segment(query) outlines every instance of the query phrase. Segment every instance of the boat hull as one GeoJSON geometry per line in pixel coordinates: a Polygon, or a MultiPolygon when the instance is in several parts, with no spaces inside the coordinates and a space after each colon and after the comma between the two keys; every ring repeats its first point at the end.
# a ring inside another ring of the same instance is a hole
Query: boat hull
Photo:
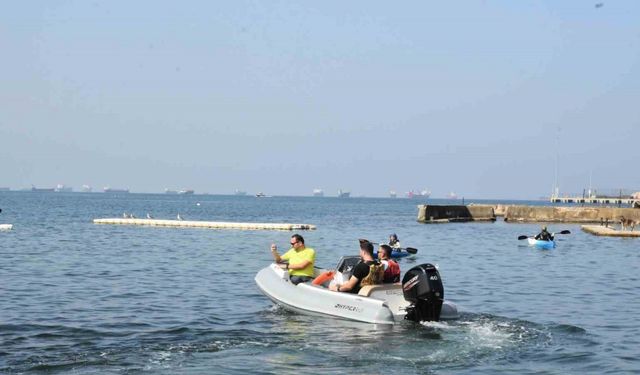
{"type": "MultiPolygon", "coordinates": [[[[376,324],[394,324],[404,319],[409,302],[404,299],[401,284],[386,284],[373,289],[368,297],[357,294],[334,292],[321,285],[314,285],[310,283],[292,284],[289,280],[288,274],[274,263],[259,271],[255,278],[255,282],[260,290],[275,303],[290,311],[303,314],[336,317],[344,319],[376,324]]],[[[452,319],[458,316],[457,309],[454,304],[444,301],[440,319],[452,319]]],[[[316,270],[317,275],[326,270],[316,270]]]]}
{"type": "MultiPolygon", "coordinates": [[[[391,258],[394,259],[403,258],[408,256],[411,255],[411,254],[405,251],[392,251],[391,254],[391,258]]],[[[376,259],[378,258],[377,252],[374,251],[373,257],[376,259]]]]}
{"type": "Polygon", "coordinates": [[[548,241],[541,240],[537,240],[533,238],[527,238],[529,245],[542,249],[552,249],[556,247],[556,243],[552,240],[548,241]]]}

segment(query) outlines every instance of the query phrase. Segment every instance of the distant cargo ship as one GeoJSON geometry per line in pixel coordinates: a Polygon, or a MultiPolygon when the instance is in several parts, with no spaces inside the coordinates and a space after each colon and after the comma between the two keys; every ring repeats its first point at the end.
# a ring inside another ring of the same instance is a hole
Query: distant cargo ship
{"type": "Polygon", "coordinates": [[[54,192],[55,190],[55,188],[38,188],[32,185],[31,191],[34,192],[54,192]]]}
{"type": "Polygon", "coordinates": [[[167,188],[165,188],[165,194],[177,194],[179,193],[175,190],[171,190],[167,188]]]}
{"type": "Polygon", "coordinates": [[[389,196],[392,198],[396,198],[397,196],[397,195],[396,191],[392,190],[389,192],[389,196]]]}
{"type": "Polygon", "coordinates": [[[83,192],[90,192],[92,191],[92,187],[88,185],[84,184],[86,185],[82,185],[81,190],[83,192]]]}
{"type": "Polygon", "coordinates": [[[419,192],[410,191],[406,193],[407,198],[421,198],[426,199],[430,197],[431,193],[431,191],[425,189],[419,192]]]}
{"type": "Polygon", "coordinates": [[[323,197],[324,195],[324,193],[322,189],[317,188],[313,190],[313,196],[316,197],[323,197]]]}
{"type": "Polygon", "coordinates": [[[129,193],[129,189],[123,189],[107,187],[104,187],[103,190],[106,193],[129,193]]]}
{"type": "Polygon", "coordinates": [[[58,184],[54,190],[54,191],[59,192],[72,192],[74,188],[66,186],[63,184],[58,184]]]}
{"type": "Polygon", "coordinates": [[[340,189],[338,191],[338,197],[341,198],[349,198],[350,196],[350,191],[344,191],[340,189]]]}
{"type": "Polygon", "coordinates": [[[180,195],[192,195],[194,194],[194,190],[193,190],[187,189],[189,190],[181,190],[177,193],[180,195]]]}

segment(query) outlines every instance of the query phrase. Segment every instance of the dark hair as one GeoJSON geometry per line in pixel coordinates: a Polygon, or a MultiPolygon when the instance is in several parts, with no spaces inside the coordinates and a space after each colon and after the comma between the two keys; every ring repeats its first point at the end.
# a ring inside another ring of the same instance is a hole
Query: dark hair
{"type": "Polygon", "coordinates": [[[385,257],[389,257],[391,256],[392,248],[389,246],[385,244],[381,244],[383,245],[380,245],[380,249],[385,252],[385,257]]]}
{"type": "Polygon", "coordinates": [[[373,247],[372,243],[365,239],[359,239],[360,247],[360,249],[366,252],[370,255],[373,256],[373,247]]]}
{"type": "Polygon", "coordinates": [[[304,244],[304,240],[302,236],[298,234],[295,234],[290,237],[293,238],[297,241],[302,242],[300,243],[304,244]]]}

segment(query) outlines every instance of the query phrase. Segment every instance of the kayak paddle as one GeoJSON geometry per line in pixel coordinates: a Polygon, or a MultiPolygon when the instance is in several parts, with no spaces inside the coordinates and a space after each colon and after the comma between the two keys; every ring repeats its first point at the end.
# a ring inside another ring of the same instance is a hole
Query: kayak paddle
{"type": "MultiPolygon", "coordinates": [[[[552,233],[552,235],[559,234],[570,234],[572,233],[568,230],[563,230],[563,231],[556,233],[552,233]]],[[[519,237],[518,235],[518,240],[523,240],[534,236],[521,235],[519,237]]]]}
{"type": "Polygon", "coordinates": [[[418,249],[410,247],[406,247],[408,248],[402,248],[405,250],[409,253],[412,254],[416,254],[418,251],[418,249]]]}

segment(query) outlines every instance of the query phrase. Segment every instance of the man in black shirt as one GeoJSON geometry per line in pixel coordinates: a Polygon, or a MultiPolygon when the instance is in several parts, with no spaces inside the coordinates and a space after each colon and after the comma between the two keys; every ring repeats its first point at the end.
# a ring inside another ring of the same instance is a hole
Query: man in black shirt
{"type": "Polygon", "coordinates": [[[342,292],[358,293],[362,285],[363,280],[366,280],[370,284],[376,284],[381,283],[384,270],[382,267],[374,267],[379,275],[369,275],[370,270],[372,265],[379,266],[381,265],[373,258],[373,244],[367,240],[360,239],[360,256],[363,260],[355,266],[351,278],[345,283],[341,285],[336,285],[334,284],[330,285],[330,290],[342,292]]]}

